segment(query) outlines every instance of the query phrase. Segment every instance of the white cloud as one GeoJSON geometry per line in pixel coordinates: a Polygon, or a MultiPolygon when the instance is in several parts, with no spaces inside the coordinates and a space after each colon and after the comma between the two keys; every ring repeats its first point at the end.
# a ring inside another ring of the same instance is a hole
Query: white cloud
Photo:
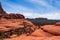
{"type": "Polygon", "coordinates": [[[46,5],[48,3],[43,2],[45,1],[39,0],[29,0],[36,3],[37,3],[41,5],[46,5]]]}
{"type": "MultiPolygon", "coordinates": [[[[26,1],[34,3],[40,5],[50,8],[55,8],[49,4],[47,4],[49,3],[43,0],[26,0],[26,1]]],[[[53,0],[49,0],[51,1],[53,0]]]]}
{"type": "Polygon", "coordinates": [[[6,10],[8,13],[15,12],[13,13],[19,12],[17,13],[29,12],[33,12],[33,10],[29,8],[23,6],[15,3],[12,3],[4,2],[5,4],[6,5],[10,8],[6,10]]]}
{"type": "Polygon", "coordinates": [[[41,17],[51,19],[59,19],[60,17],[60,13],[48,13],[44,14],[32,13],[23,13],[26,17],[31,18],[36,18],[41,17]]]}
{"type": "MultiPolygon", "coordinates": [[[[13,3],[10,4],[10,3],[5,2],[6,5],[10,7],[10,8],[6,11],[10,13],[11,12],[17,13],[16,12],[23,14],[25,17],[31,18],[35,18],[42,17],[50,19],[59,19],[60,17],[60,13],[45,13],[41,14],[39,13],[35,13],[32,9],[25,7],[24,6],[13,3]]],[[[48,4],[44,2],[39,0],[35,0],[35,2],[36,2],[45,6],[48,5],[48,4]]],[[[34,1],[34,0],[33,0],[33,1],[34,1]]]]}

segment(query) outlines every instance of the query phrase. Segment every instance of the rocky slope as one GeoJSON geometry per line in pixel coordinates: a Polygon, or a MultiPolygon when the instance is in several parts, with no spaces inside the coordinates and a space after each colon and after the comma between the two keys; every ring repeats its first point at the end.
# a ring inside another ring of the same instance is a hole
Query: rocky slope
{"type": "Polygon", "coordinates": [[[5,15],[1,14],[0,13],[0,18],[11,19],[25,19],[25,17],[21,14],[16,14],[10,13],[12,14],[3,14],[5,15]]]}
{"type": "Polygon", "coordinates": [[[0,40],[60,40],[60,23],[59,22],[54,25],[49,25],[41,26],[38,30],[37,26],[36,26],[31,22],[25,19],[25,17],[21,14],[13,14],[15,13],[8,14],[2,9],[1,2],[0,4],[0,40]]]}
{"type": "MultiPolygon", "coordinates": [[[[60,26],[53,25],[49,25],[41,26],[41,28],[37,29],[35,25],[33,25],[30,21],[23,19],[8,19],[8,20],[3,18],[3,19],[0,20],[0,30],[2,34],[3,32],[3,34],[6,38],[2,38],[5,40],[60,40],[60,31],[59,33],[60,29],[60,26]],[[6,37],[6,36],[7,36],[8,37],[6,37]]],[[[2,36],[2,35],[1,34],[1,36],[2,36]]]]}

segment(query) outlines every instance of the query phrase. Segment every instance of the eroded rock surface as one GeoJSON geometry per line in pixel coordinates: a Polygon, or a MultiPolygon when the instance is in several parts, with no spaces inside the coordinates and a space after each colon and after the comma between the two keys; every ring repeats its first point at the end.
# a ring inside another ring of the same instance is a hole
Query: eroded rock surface
{"type": "Polygon", "coordinates": [[[44,25],[46,26],[42,26],[41,29],[49,33],[56,35],[60,35],[60,26],[50,25],[44,25]]]}
{"type": "Polygon", "coordinates": [[[11,19],[25,19],[25,17],[21,14],[16,14],[10,13],[12,14],[3,14],[5,15],[1,14],[0,13],[0,18],[11,19]]]}
{"type": "Polygon", "coordinates": [[[60,22],[59,22],[54,25],[45,25],[40,27],[42,28],[37,29],[37,25],[36,27],[34,24],[27,20],[25,18],[22,14],[16,14],[12,13],[8,14],[2,9],[1,2],[0,5],[0,40],[60,40],[60,22]]]}
{"type": "Polygon", "coordinates": [[[54,25],[59,26],[60,26],[60,22],[58,22],[54,25]]]}

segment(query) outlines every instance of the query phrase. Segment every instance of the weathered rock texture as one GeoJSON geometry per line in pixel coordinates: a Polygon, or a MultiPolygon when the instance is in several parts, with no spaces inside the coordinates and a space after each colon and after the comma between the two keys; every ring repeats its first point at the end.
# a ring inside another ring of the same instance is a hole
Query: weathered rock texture
{"type": "Polygon", "coordinates": [[[0,20],[1,18],[10,19],[25,19],[25,17],[21,14],[16,14],[12,13],[8,14],[3,10],[1,3],[0,4],[0,20]]]}
{"type": "Polygon", "coordinates": [[[14,33],[16,35],[20,35],[24,33],[29,35],[30,34],[33,32],[34,32],[34,31],[36,27],[36,26],[31,23],[30,21],[26,20],[24,16],[21,14],[17,14],[11,13],[9,14],[5,13],[3,9],[2,10],[1,2],[0,5],[0,38],[6,38],[11,37],[14,33]]]}
{"type": "Polygon", "coordinates": [[[54,35],[58,35],[56,36],[60,35],[60,26],[50,25],[46,25],[41,27],[42,30],[54,35]]]}
{"type": "Polygon", "coordinates": [[[6,15],[0,14],[1,18],[10,19],[25,19],[25,17],[21,14],[4,14],[6,15]]]}
{"type": "Polygon", "coordinates": [[[16,14],[10,13],[12,14],[8,14],[2,9],[1,2],[0,5],[0,40],[60,40],[60,25],[59,27],[60,23],[56,23],[55,25],[51,25],[41,26],[41,28],[37,29],[37,26],[33,25],[30,21],[26,20],[24,16],[21,14],[16,14]],[[57,25],[57,26],[56,27],[56,25],[57,25]],[[13,37],[13,38],[12,39],[12,37],[13,37]],[[14,39],[14,37],[15,37],[15,38],[14,39]]]}
{"type": "Polygon", "coordinates": [[[60,22],[58,22],[54,25],[59,26],[60,26],[60,22]]]}

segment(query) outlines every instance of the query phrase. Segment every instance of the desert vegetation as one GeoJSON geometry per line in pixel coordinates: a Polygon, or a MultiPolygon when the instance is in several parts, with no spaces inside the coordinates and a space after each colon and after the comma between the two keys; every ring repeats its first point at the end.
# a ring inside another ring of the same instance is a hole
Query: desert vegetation
{"type": "Polygon", "coordinates": [[[53,25],[57,22],[60,22],[60,20],[51,20],[50,18],[50,20],[46,18],[37,18],[31,19],[27,18],[27,20],[31,21],[34,25],[38,26],[49,25],[53,25]]]}
{"type": "MultiPolygon", "coordinates": [[[[8,31],[0,31],[0,38],[12,38],[10,37],[14,34],[18,36],[22,35],[20,34],[25,34],[29,35],[33,32],[35,31],[32,29],[30,24],[28,22],[28,24],[25,22],[22,23],[24,27],[22,27],[16,28],[12,26],[8,26],[8,25],[3,27],[7,28],[11,28],[9,29],[5,29],[8,31]]],[[[33,26],[33,25],[32,24],[32,26],[33,26]]],[[[16,27],[17,27],[17,26],[16,25],[16,27]]],[[[1,30],[2,30],[2,29],[1,28],[1,30]]]]}

